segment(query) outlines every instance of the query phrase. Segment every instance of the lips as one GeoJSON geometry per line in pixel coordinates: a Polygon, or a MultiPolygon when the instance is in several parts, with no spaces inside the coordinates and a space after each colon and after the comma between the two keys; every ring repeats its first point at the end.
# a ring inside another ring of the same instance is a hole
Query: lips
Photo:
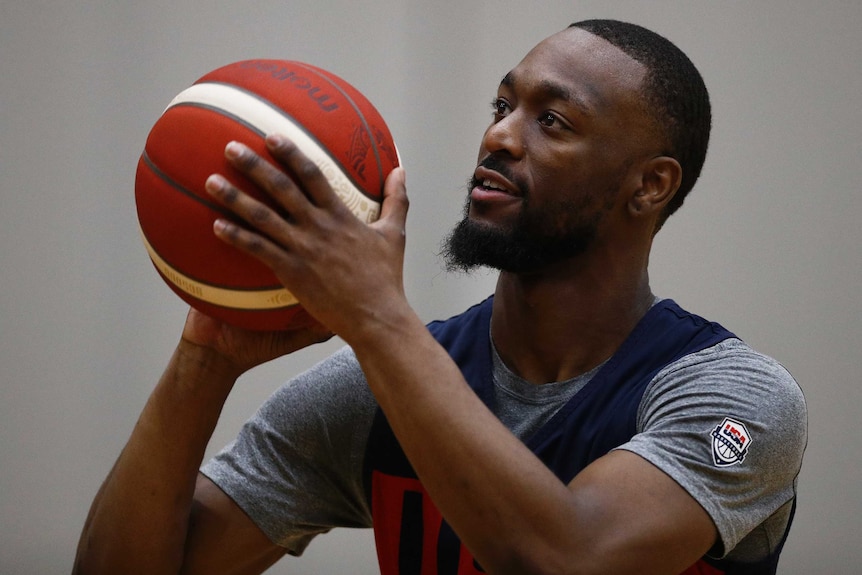
{"type": "Polygon", "coordinates": [[[521,194],[516,185],[502,175],[498,172],[479,165],[474,173],[473,182],[474,189],[479,188],[485,191],[493,193],[501,193],[512,196],[520,196],[521,194]]]}

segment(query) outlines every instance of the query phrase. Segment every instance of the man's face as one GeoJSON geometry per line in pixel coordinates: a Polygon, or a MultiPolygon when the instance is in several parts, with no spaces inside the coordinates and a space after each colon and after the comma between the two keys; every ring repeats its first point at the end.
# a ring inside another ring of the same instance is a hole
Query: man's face
{"type": "Polygon", "coordinates": [[[471,181],[465,216],[449,237],[444,252],[450,268],[467,269],[482,265],[514,272],[535,271],[563,260],[575,258],[603,240],[605,229],[613,225],[615,208],[631,167],[650,149],[651,143],[648,117],[643,109],[639,89],[645,73],[643,66],[603,39],[576,28],[564,30],[540,43],[502,80],[493,103],[493,120],[482,138],[478,164],[471,181]]]}

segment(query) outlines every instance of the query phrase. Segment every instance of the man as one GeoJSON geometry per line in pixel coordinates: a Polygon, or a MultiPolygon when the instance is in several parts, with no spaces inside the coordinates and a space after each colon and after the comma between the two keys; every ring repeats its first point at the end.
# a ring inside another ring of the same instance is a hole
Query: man
{"type": "Polygon", "coordinates": [[[321,326],[291,333],[245,333],[191,311],[175,354],[94,503],[80,542],[77,573],[260,573],[285,553],[300,554],[314,536],[337,526],[374,526],[382,573],[773,573],[795,506],[795,485],[805,444],[806,412],[799,387],[780,365],[750,349],[726,330],[651,294],[647,268],[652,239],[695,182],[705,155],[710,122],[707,92],[690,61],[665,39],[639,27],[609,20],[576,23],[540,43],[502,80],[493,104],[494,119],[484,135],[464,218],[449,238],[446,257],[455,269],[484,265],[501,269],[494,296],[452,319],[424,326],[406,301],[401,279],[407,204],[404,173],[399,168],[387,179],[381,220],[368,227],[357,221],[339,202],[317,169],[283,137],[269,136],[268,146],[281,165],[272,166],[238,143],[227,146],[227,158],[280,202],[290,220],[262,207],[217,174],[207,182],[213,196],[249,223],[245,228],[220,220],[213,225],[217,237],[267,263],[321,326]],[[238,375],[257,364],[331,336],[338,333],[350,346],[279,390],[241,432],[236,442],[197,472],[221,408],[238,375]]]}

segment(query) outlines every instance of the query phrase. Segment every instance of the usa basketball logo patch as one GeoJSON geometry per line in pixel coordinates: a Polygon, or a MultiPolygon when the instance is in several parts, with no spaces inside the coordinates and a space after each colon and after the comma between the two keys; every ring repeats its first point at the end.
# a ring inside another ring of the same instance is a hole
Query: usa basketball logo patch
{"type": "Polygon", "coordinates": [[[714,428],[711,433],[712,439],[712,454],[715,465],[719,467],[726,467],[742,462],[748,452],[751,442],[751,437],[746,427],[742,422],[726,417],[723,422],[714,428]]]}

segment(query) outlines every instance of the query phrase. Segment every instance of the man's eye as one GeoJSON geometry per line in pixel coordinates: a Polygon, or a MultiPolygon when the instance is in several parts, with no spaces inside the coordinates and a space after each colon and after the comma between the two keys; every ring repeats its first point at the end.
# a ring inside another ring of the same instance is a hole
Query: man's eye
{"type": "Polygon", "coordinates": [[[558,123],[558,119],[553,113],[547,112],[541,115],[538,119],[539,123],[547,127],[551,127],[558,123]]]}
{"type": "Polygon", "coordinates": [[[492,100],[491,105],[493,113],[496,117],[502,117],[508,114],[510,110],[508,103],[504,100],[500,98],[495,98],[497,99],[492,100]]]}

